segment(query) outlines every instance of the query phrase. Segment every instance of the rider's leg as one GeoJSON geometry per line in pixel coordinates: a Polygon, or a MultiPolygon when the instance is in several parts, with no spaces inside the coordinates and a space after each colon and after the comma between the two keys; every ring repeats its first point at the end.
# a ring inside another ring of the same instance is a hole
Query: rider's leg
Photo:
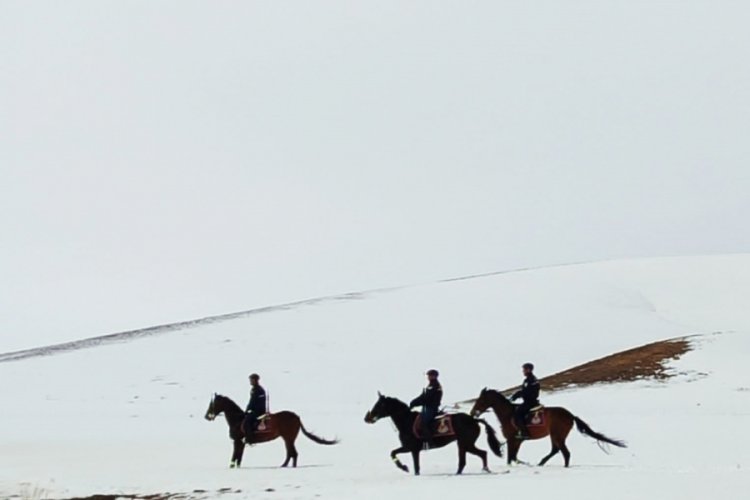
{"type": "Polygon", "coordinates": [[[529,409],[527,404],[523,404],[516,408],[515,415],[515,422],[518,429],[518,435],[526,439],[529,435],[528,429],[526,423],[526,418],[529,409]]]}
{"type": "Polygon", "coordinates": [[[243,431],[245,435],[245,443],[251,443],[255,428],[257,420],[257,416],[252,413],[247,413],[243,422],[243,431]]]}
{"type": "Polygon", "coordinates": [[[436,414],[431,411],[427,410],[422,412],[422,438],[427,447],[434,447],[434,435],[432,427],[435,420],[436,414]]]}

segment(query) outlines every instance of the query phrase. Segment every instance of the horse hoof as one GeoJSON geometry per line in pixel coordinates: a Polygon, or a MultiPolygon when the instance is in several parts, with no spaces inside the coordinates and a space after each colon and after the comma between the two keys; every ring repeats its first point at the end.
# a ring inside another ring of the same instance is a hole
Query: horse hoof
{"type": "Polygon", "coordinates": [[[484,467],[482,470],[483,472],[491,474],[492,472],[488,467],[484,467]]]}

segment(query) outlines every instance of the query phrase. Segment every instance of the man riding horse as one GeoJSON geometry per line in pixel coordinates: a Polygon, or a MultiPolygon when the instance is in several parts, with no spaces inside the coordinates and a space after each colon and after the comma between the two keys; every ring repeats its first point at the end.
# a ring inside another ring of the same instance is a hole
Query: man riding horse
{"type": "Polygon", "coordinates": [[[421,417],[421,427],[420,432],[426,448],[434,447],[432,426],[439,413],[442,396],[442,387],[438,380],[439,374],[438,370],[431,369],[426,373],[428,380],[428,385],[423,390],[421,395],[411,401],[409,408],[411,409],[418,406],[422,406],[421,417]]]}
{"type": "Polygon", "coordinates": [[[247,406],[245,418],[242,426],[245,436],[245,442],[250,443],[259,418],[267,413],[267,409],[266,390],[259,384],[260,376],[254,373],[249,376],[251,387],[250,400],[247,406]]]}
{"type": "Polygon", "coordinates": [[[533,373],[535,366],[531,363],[525,363],[522,367],[525,378],[520,390],[519,390],[511,396],[512,402],[522,397],[523,401],[515,410],[515,422],[518,429],[518,437],[521,439],[529,439],[529,432],[526,423],[526,418],[530,410],[540,405],[539,399],[540,391],[540,383],[533,373]]]}

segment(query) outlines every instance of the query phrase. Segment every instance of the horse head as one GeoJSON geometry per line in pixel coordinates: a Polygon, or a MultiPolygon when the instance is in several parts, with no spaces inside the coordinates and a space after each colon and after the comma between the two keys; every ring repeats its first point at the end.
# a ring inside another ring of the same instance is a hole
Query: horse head
{"type": "Polygon", "coordinates": [[[365,415],[365,423],[373,424],[379,420],[384,418],[388,418],[396,416],[408,415],[410,412],[409,408],[406,404],[395,398],[385,396],[378,392],[378,398],[372,409],[365,415]]]}
{"type": "Polygon", "coordinates": [[[211,421],[215,420],[215,419],[220,412],[221,411],[217,411],[216,404],[216,400],[219,394],[214,393],[211,398],[205,417],[206,420],[211,421]]]}
{"type": "Polygon", "coordinates": [[[371,410],[367,412],[364,419],[365,423],[373,424],[383,417],[387,417],[385,408],[386,404],[386,397],[382,395],[380,391],[378,391],[378,398],[376,402],[371,410]]]}
{"type": "Polygon", "coordinates": [[[482,390],[479,396],[476,400],[470,412],[470,415],[475,418],[477,418],[489,409],[491,405],[491,392],[493,392],[486,387],[482,389],[482,390]]]}

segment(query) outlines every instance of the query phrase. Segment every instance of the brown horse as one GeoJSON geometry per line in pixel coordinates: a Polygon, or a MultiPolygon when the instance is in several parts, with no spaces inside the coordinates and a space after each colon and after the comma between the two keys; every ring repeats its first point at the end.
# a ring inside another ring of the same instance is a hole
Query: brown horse
{"type": "Polygon", "coordinates": [[[286,449],[286,459],[281,467],[287,467],[291,459],[293,468],[297,466],[298,453],[295,446],[295,441],[300,431],[307,437],[318,444],[327,445],[335,445],[339,441],[323,439],[307,431],[303,425],[298,415],[289,411],[284,411],[272,414],[259,425],[248,443],[245,439],[245,434],[242,427],[245,416],[245,412],[229,398],[215,393],[210,403],[205,418],[211,421],[223,413],[229,427],[229,434],[234,443],[234,447],[231,461],[230,468],[239,468],[242,461],[245,445],[261,443],[271,441],[281,437],[284,441],[286,449]]]}
{"type": "MultiPolygon", "coordinates": [[[[590,426],[564,408],[558,407],[544,407],[542,421],[539,425],[528,425],[529,439],[535,440],[550,436],[552,447],[551,452],[540,461],[539,465],[544,466],[557,452],[562,452],[565,462],[565,468],[570,466],[570,452],[566,445],[566,440],[575,423],[579,432],[596,440],[600,444],[605,443],[623,448],[627,445],[622,441],[613,439],[592,430],[590,426]]],[[[518,461],[518,453],[523,440],[517,437],[517,428],[514,422],[515,405],[500,392],[485,388],[481,393],[470,412],[471,416],[478,417],[490,408],[494,411],[500,423],[503,434],[507,440],[508,450],[508,465],[518,461]]]]}

